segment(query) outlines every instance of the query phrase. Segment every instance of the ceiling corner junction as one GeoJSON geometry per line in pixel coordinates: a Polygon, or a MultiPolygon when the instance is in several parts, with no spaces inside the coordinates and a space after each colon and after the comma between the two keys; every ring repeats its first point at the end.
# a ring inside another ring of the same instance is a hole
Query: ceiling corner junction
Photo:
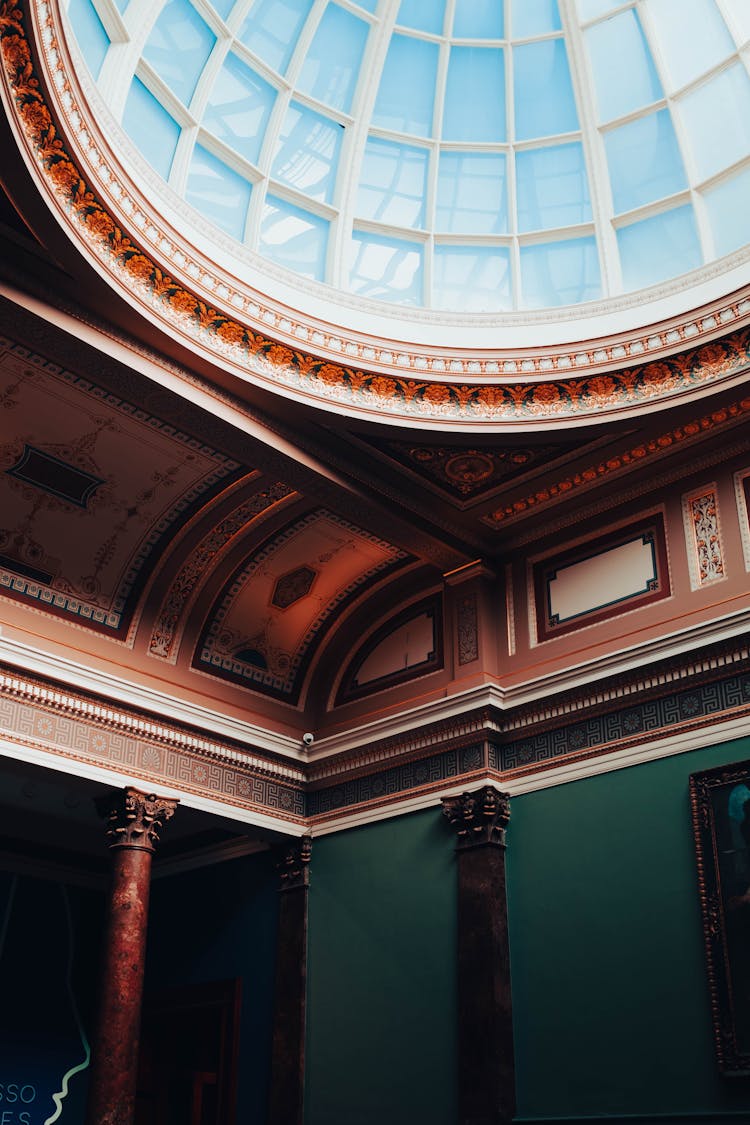
{"type": "Polygon", "coordinates": [[[560,783],[750,733],[750,651],[745,618],[694,634],[676,636],[670,643],[511,689],[488,683],[320,740],[278,734],[73,665],[68,668],[5,635],[0,635],[0,743],[5,754],[115,784],[138,784],[249,825],[295,835],[324,833],[436,804],[441,797],[493,782],[512,794],[560,783]]]}

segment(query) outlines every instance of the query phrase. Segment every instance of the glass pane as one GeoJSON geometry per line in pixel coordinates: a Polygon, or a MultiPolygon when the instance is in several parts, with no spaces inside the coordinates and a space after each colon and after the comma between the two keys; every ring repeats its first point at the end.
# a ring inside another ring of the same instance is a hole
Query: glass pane
{"type": "Polygon", "coordinates": [[[689,145],[698,178],[702,180],[750,154],[750,79],[742,64],[737,63],[683,97],[678,102],[681,118],[689,139],[689,145]]]}
{"type": "Polygon", "coordinates": [[[421,245],[395,239],[354,231],[352,237],[349,287],[352,292],[376,299],[407,305],[419,305],[423,303],[422,289],[423,281],[423,251],[421,245]]]}
{"type": "Polygon", "coordinates": [[[513,49],[515,116],[516,138],[528,139],[578,130],[578,119],[565,46],[563,39],[521,45],[513,49]]]}
{"type": "Polygon", "coordinates": [[[701,265],[701,253],[692,206],[686,205],[619,229],[617,235],[622,267],[623,283],[626,290],[639,289],[682,274],[701,265]]]}
{"type": "Polygon", "coordinates": [[[187,105],[192,97],[199,77],[216,41],[215,36],[194,8],[185,0],[167,0],[144,48],[143,56],[178,97],[187,105]]]}
{"type": "Polygon", "coordinates": [[[369,13],[374,14],[377,8],[378,0],[354,0],[358,5],[369,13]]]}
{"type": "Polygon", "coordinates": [[[662,88],[637,15],[632,8],[588,29],[585,34],[592,65],[600,120],[607,122],[662,98],[662,88]]]}
{"type": "Polygon", "coordinates": [[[671,89],[680,87],[706,72],[734,51],[734,43],[714,0],[649,0],[649,13],[655,32],[656,42],[666,63],[671,80],[671,89]]]}
{"type": "Polygon", "coordinates": [[[478,154],[443,151],[440,156],[437,191],[436,229],[446,232],[469,234],[487,234],[502,233],[508,231],[507,204],[506,160],[503,154],[478,154]]]}
{"type": "Polygon", "coordinates": [[[581,20],[586,21],[605,14],[611,11],[620,4],[621,0],[577,0],[577,5],[581,20]]]}
{"type": "Polygon", "coordinates": [[[453,29],[453,38],[492,39],[502,39],[504,35],[503,0],[456,0],[453,29]]]}
{"type": "Polygon", "coordinates": [[[361,68],[362,57],[370,25],[337,5],[329,2],[304,60],[298,83],[299,89],[308,93],[332,107],[349,112],[356,84],[361,68]]]}
{"type": "Polygon", "coordinates": [[[110,40],[91,0],[71,0],[68,10],[68,15],[79,46],[89,70],[94,78],[98,78],[103,62],[110,44],[110,40]]]}
{"type": "Polygon", "coordinates": [[[181,130],[180,126],[138,78],[133,78],[124,110],[122,122],[123,127],[148,161],[165,180],[168,178],[174,154],[181,130]]]}
{"type": "Polygon", "coordinates": [[[588,181],[582,144],[576,143],[516,152],[516,167],[518,227],[520,232],[546,229],[590,221],[592,215],[588,181]]]}
{"type": "Polygon", "coordinates": [[[548,307],[577,303],[598,298],[601,293],[599,265],[596,243],[593,236],[560,242],[527,246],[521,246],[520,252],[523,307],[530,308],[548,307]]]}
{"type": "Polygon", "coordinates": [[[750,166],[703,193],[714,237],[716,256],[722,256],[750,242],[750,173],[750,166]]]}
{"type": "Polygon", "coordinates": [[[724,6],[727,13],[737,42],[743,44],[750,40],[750,4],[745,0],[724,0],[724,6]]]}
{"type": "Polygon", "coordinates": [[[503,50],[498,48],[466,47],[453,46],[450,51],[443,119],[442,134],[444,140],[491,142],[505,141],[506,136],[504,60],[503,50]]]}
{"type": "Polygon", "coordinates": [[[510,258],[509,249],[502,247],[435,246],[433,274],[433,307],[459,311],[490,312],[508,309],[512,306],[510,258]]]}
{"type": "Polygon", "coordinates": [[[427,136],[432,134],[433,107],[438,56],[438,45],[398,34],[394,34],[391,39],[382,73],[372,118],[373,124],[392,129],[427,136]]]}
{"type": "Polygon", "coordinates": [[[212,87],[203,119],[203,125],[249,161],[257,164],[271,111],[276,98],[276,91],[273,87],[233,54],[229,54],[212,87]]]}
{"type": "Polygon", "coordinates": [[[445,11],[445,0],[401,0],[396,23],[402,26],[435,34],[441,35],[443,30],[445,11]]]}
{"type": "Polygon", "coordinates": [[[280,264],[305,276],[319,280],[324,280],[329,223],[323,219],[269,194],[263,208],[259,243],[260,252],[280,264]]]}
{"type": "Polygon", "coordinates": [[[538,35],[556,31],[561,29],[561,24],[557,0],[513,0],[512,13],[512,29],[513,37],[517,38],[538,35]]]}
{"type": "Polygon", "coordinates": [[[316,199],[330,202],[333,194],[344,127],[294,102],[289,106],[279,137],[271,170],[271,176],[316,199]]]}
{"type": "Polygon", "coordinates": [[[300,32],[312,8],[313,0],[256,0],[253,5],[239,33],[240,40],[265,62],[281,73],[285,71],[289,63],[300,32]]]}
{"type": "Polygon", "coordinates": [[[681,155],[669,112],[662,110],[630,122],[604,134],[615,213],[620,213],[667,196],[688,186],[681,155]]]}
{"type": "Polygon", "coordinates": [[[238,239],[242,240],[251,190],[251,184],[202,147],[196,144],[190,165],[185,198],[200,214],[238,239]]]}
{"type": "Polygon", "coordinates": [[[422,149],[369,137],[361,168],[355,213],[359,217],[405,227],[425,227],[425,198],[428,162],[428,153],[422,149]]]}
{"type": "Polygon", "coordinates": [[[235,0],[210,0],[214,9],[223,20],[225,20],[234,6],[235,0]]]}

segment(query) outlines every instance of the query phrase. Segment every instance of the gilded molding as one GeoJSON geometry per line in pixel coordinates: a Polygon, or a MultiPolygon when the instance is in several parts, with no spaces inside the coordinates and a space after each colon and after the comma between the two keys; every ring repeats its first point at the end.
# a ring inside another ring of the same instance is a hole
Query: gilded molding
{"type": "MultiPolygon", "coordinates": [[[[357,344],[317,332],[321,345],[347,355],[352,347],[366,363],[392,368],[385,373],[333,361],[274,339],[236,319],[186,285],[116,221],[89,182],[59,130],[44,94],[44,82],[34,67],[24,12],[10,0],[0,0],[0,35],[5,71],[18,118],[48,183],[91,251],[134,293],[138,293],[172,333],[175,328],[262,381],[310,395],[340,407],[441,421],[501,423],[557,421],[611,411],[638,411],[653,402],[697,391],[743,373],[750,361],[750,331],[746,328],[691,350],[635,366],[601,373],[602,368],[691,340],[747,318],[750,302],[738,297],[686,327],[655,330],[626,346],[597,341],[565,354],[501,360],[424,357],[368,346],[359,354],[357,344]],[[436,380],[402,374],[402,369],[436,373],[436,380]],[[574,370],[588,367],[598,373],[577,378],[574,370]],[[454,372],[460,374],[460,382],[450,381],[454,372]]],[[[65,84],[51,9],[42,4],[39,18],[46,18],[45,43],[57,69],[55,77],[65,84]]],[[[134,223],[154,232],[155,247],[174,249],[154,225],[157,218],[138,212],[131,199],[127,208],[134,223]]],[[[82,123],[81,110],[73,107],[69,85],[65,94],[71,116],[76,114],[92,162],[108,164],[82,123]]],[[[238,303],[225,283],[204,275],[194,262],[195,275],[232,308],[238,303]]],[[[257,306],[259,320],[278,324],[276,315],[257,306]]],[[[284,333],[295,334],[293,322],[283,317],[284,333]]]]}
{"type": "Polygon", "coordinates": [[[636,465],[667,453],[673,452],[675,447],[688,444],[712,431],[743,420],[750,412],[750,396],[695,419],[585,469],[524,497],[514,500],[512,504],[497,508],[482,520],[489,526],[496,529],[511,521],[556,501],[572,492],[592,485],[603,478],[632,468],[636,465]]]}

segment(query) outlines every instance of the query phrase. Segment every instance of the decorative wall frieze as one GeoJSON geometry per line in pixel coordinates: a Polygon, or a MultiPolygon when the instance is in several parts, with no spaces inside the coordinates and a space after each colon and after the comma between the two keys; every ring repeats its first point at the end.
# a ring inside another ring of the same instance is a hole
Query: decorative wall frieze
{"type": "Polygon", "coordinates": [[[458,662],[460,666],[472,663],[479,658],[479,631],[477,597],[475,592],[459,595],[456,606],[456,627],[458,662]]]}
{"type": "MultiPolygon", "coordinates": [[[[642,411],[657,401],[737,377],[747,368],[750,353],[746,331],[709,343],[704,342],[750,319],[750,298],[744,291],[642,332],[629,332],[615,338],[590,340],[569,347],[487,354],[486,350],[435,353],[341,333],[331,325],[313,325],[245,288],[237,277],[220,268],[163,221],[144,193],[136,189],[96,122],[71,64],[56,5],[39,0],[32,7],[42,69],[36,72],[26,16],[9,0],[2,0],[0,34],[9,101],[43,183],[85,254],[95,259],[108,278],[164,330],[213,355],[224,365],[267,386],[333,406],[412,418],[497,423],[567,419],[614,411],[642,411]],[[671,353],[694,342],[701,345],[676,357],[671,353]]],[[[715,264],[703,270],[707,279],[726,269],[715,264]]]]}
{"type": "Polygon", "coordinates": [[[682,506],[691,588],[695,590],[727,578],[719,516],[718,490],[716,484],[712,483],[682,496],[682,506]]]}
{"type": "Polygon", "coordinates": [[[125,775],[146,792],[161,789],[226,810],[225,814],[261,824],[286,825],[293,834],[350,819],[354,814],[377,809],[397,811],[406,802],[490,781],[499,784],[599,758],[605,769],[608,758],[705,728],[750,718],[750,642],[739,638],[660,661],[648,670],[637,667],[566,693],[505,707],[497,704],[460,712],[429,725],[405,715],[403,733],[314,762],[291,763],[172,726],[4,669],[0,669],[0,736],[7,753],[41,752],[74,770],[81,766],[118,777],[125,775]]]}
{"type": "Polygon", "coordinates": [[[473,742],[460,735],[461,723],[468,717],[457,715],[452,731],[449,721],[434,726],[432,750],[414,748],[409,736],[391,742],[387,749],[376,746],[308,767],[307,809],[311,824],[331,822],[355,809],[373,808],[485,777],[495,780],[542,772],[566,763],[611,755],[633,747],[750,714],[750,648],[744,640],[719,645],[697,657],[690,655],[668,660],[647,672],[637,669],[560,696],[556,702],[541,700],[504,711],[492,707],[472,714],[476,732],[473,742]],[[385,760],[377,755],[384,749],[385,760]]]}
{"type": "Polygon", "coordinates": [[[258,753],[250,754],[246,749],[129,712],[17,673],[0,668],[0,736],[9,744],[53,754],[62,762],[79,763],[135,778],[145,788],[168,788],[281,821],[300,824],[305,817],[304,772],[294,764],[258,753]]]}
{"type": "MultiPolygon", "coordinates": [[[[483,522],[495,529],[552,504],[573,492],[590,488],[599,481],[630,471],[635,467],[674,452],[676,448],[684,448],[714,431],[736,424],[750,415],[750,397],[746,397],[672,429],[588,467],[499,508],[483,518],[483,522]]],[[[673,479],[679,478],[677,472],[673,479]]]]}

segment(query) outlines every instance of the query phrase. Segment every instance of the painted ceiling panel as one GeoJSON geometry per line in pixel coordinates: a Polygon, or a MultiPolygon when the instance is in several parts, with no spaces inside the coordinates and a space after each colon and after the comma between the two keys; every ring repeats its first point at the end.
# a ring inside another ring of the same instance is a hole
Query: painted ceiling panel
{"type": "Polygon", "coordinates": [[[121,634],[127,630],[138,595],[153,564],[175,528],[220,489],[237,477],[240,467],[236,461],[108,391],[54,365],[31,366],[25,349],[4,342],[0,351],[0,390],[6,439],[0,442],[0,588],[4,593],[103,630],[121,634]]]}
{"type": "Polygon", "coordinates": [[[324,626],[338,608],[376,576],[384,574],[403,564],[409,556],[397,547],[362,530],[326,510],[318,510],[293,523],[239,569],[215,605],[196,654],[195,666],[259,691],[294,703],[300,694],[302,678],[324,626]]]}

